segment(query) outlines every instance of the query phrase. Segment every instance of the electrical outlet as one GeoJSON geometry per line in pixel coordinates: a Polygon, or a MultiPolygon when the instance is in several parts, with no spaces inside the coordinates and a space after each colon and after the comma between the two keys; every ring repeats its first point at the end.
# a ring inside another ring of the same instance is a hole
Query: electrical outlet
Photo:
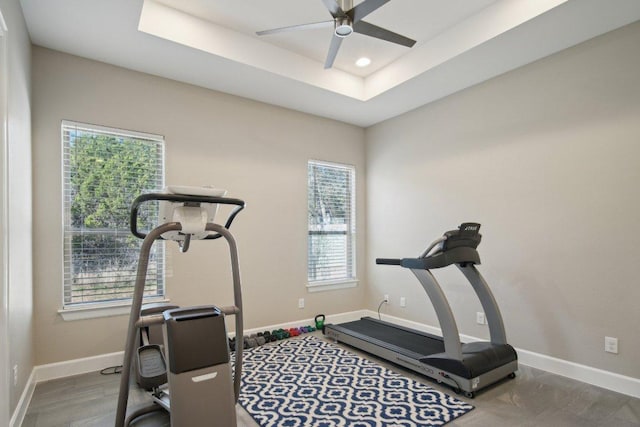
{"type": "Polygon", "coordinates": [[[605,337],[605,352],[614,353],[614,354],[618,354],[618,339],[614,337],[605,337]]]}
{"type": "Polygon", "coordinates": [[[305,307],[305,303],[304,298],[299,298],[298,304],[298,308],[301,309],[303,309],[305,307]]]}
{"type": "Polygon", "coordinates": [[[406,307],[406,299],[405,297],[401,297],[400,300],[400,306],[402,307],[406,307]]]}
{"type": "Polygon", "coordinates": [[[14,365],[13,368],[13,385],[16,386],[17,386],[18,382],[18,365],[14,365]]]}
{"type": "Polygon", "coordinates": [[[485,315],[483,312],[477,312],[476,315],[476,320],[477,324],[483,325],[486,324],[486,320],[485,315]]]}
{"type": "Polygon", "coordinates": [[[389,304],[389,295],[387,294],[384,295],[384,300],[385,304],[389,304]]]}

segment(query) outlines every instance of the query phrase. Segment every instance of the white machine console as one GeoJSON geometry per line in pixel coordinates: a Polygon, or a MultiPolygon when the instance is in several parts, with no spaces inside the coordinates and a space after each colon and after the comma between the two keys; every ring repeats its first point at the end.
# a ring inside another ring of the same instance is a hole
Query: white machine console
{"type": "MultiPolygon", "coordinates": [[[[207,237],[211,233],[206,230],[206,223],[215,223],[215,218],[219,204],[217,203],[195,202],[188,202],[169,200],[160,200],[159,205],[159,223],[162,224],[172,222],[178,222],[182,224],[182,231],[170,231],[162,234],[162,239],[183,242],[187,239],[196,240],[201,240],[207,237]]],[[[228,191],[222,189],[218,189],[208,186],[199,187],[185,186],[168,186],[163,190],[163,194],[174,195],[212,197],[224,197],[228,191]]]]}

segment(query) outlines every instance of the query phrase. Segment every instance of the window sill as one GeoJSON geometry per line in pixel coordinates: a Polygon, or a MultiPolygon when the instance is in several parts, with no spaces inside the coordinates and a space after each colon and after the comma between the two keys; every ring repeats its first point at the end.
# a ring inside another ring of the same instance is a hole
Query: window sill
{"type": "MultiPolygon", "coordinates": [[[[131,308],[131,303],[122,303],[124,304],[100,305],[94,306],[89,304],[82,306],[69,308],[58,310],[58,313],[64,321],[72,321],[115,316],[126,315],[130,314],[131,308]]],[[[161,302],[169,302],[169,299],[150,299],[145,301],[142,303],[161,302]]]]}
{"type": "Polygon", "coordinates": [[[359,281],[355,279],[349,280],[330,281],[316,282],[312,282],[307,284],[307,288],[308,292],[319,292],[337,290],[341,289],[345,289],[357,287],[359,281]]]}

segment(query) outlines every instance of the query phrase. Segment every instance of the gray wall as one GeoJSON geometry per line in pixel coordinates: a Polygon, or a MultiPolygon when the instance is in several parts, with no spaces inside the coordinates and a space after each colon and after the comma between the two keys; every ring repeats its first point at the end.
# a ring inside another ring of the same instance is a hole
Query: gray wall
{"type": "MultiPolygon", "coordinates": [[[[636,23],[367,129],[368,305],[374,309],[385,293],[391,294],[390,314],[437,326],[436,316],[418,283],[407,270],[373,265],[374,257],[417,256],[429,242],[464,221],[482,222],[483,241],[479,248],[483,264],[479,268],[494,290],[505,319],[508,338],[517,347],[633,377],[640,378],[638,326],[640,322],[638,274],[640,222],[640,60],[640,23],[636,23]],[[619,338],[619,355],[604,353],[604,336],[619,338]],[[398,306],[398,297],[407,296],[408,306],[404,309],[398,306]]],[[[464,335],[488,337],[487,327],[475,325],[475,314],[482,309],[458,271],[438,272],[464,335]]]]}
{"type": "Polygon", "coordinates": [[[33,367],[32,276],[31,152],[30,67],[31,44],[19,3],[15,1],[0,0],[0,6],[7,28],[6,38],[7,60],[6,68],[7,94],[7,170],[2,172],[7,179],[6,194],[7,207],[6,214],[7,229],[3,229],[2,237],[7,243],[7,255],[8,299],[6,303],[8,315],[8,366],[2,366],[9,386],[9,413],[13,413],[33,367]],[[18,382],[14,387],[12,367],[18,365],[18,382]]]}
{"type": "MultiPolygon", "coordinates": [[[[38,237],[34,250],[36,346],[36,361],[38,365],[122,350],[127,316],[65,322],[58,314],[62,299],[61,156],[60,123],[65,119],[164,135],[166,140],[166,183],[185,185],[213,185],[229,190],[229,196],[246,199],[247,207],[236,220],[232,229],[238,242],[244,287],[245,329],[310,318],[321,312],[328,314],[361,309],[364,296],[364,263],[359,263],[360,286],[348,290],[308,293],[306,287],[307,160],[315,159],[354,164],[357,169],[357,241],[358,259],[363,260],[365,246],[364,233],[365,171],[364,130],[358,127],[264,104],[40,48],[33,47],[33,86],[34,208],[35,233],[38,237]],[[307,307],[298,310],[298,300],[305,297],[307,307]]],[[[174,244],[170,246],[167,293],[172,302],[182,305],[205,303],[231,304],[232,298],[227,249],[222,241],[194,242],[188,254],[179,254],[174,244]]]]}

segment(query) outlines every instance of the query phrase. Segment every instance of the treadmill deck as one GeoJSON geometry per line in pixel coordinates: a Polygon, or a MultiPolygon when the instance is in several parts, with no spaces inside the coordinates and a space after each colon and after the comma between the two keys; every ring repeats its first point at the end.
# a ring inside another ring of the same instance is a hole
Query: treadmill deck
{"type": "Polygon", "coordinates": [[[475,391],[514,373],[517,369],[517,356],[512,347],[507,344],[493,344],[489,342],[476,342],[469,344],[462,344],[463,356],[462,360],[448,358],[445,353],[443,338],[424,332],[418,331],[369,317],[364,317],[359,320],[340,324],[327,324],[325,333],[328,337],[349,345],[443,382],[470,393],[475,391]]]}
{"type": "Polygon", "coordinates": [[[417,359],[433,354],[445,352],[442,338],[429,334],[413,330],[368,317],[363,317],[362,319],[337,325],[331,325],[332,328],[354,335],[360,335],[369,339],[373,339],[382,343],[388,348],[395,347],[395,350],[417,359]]]}

